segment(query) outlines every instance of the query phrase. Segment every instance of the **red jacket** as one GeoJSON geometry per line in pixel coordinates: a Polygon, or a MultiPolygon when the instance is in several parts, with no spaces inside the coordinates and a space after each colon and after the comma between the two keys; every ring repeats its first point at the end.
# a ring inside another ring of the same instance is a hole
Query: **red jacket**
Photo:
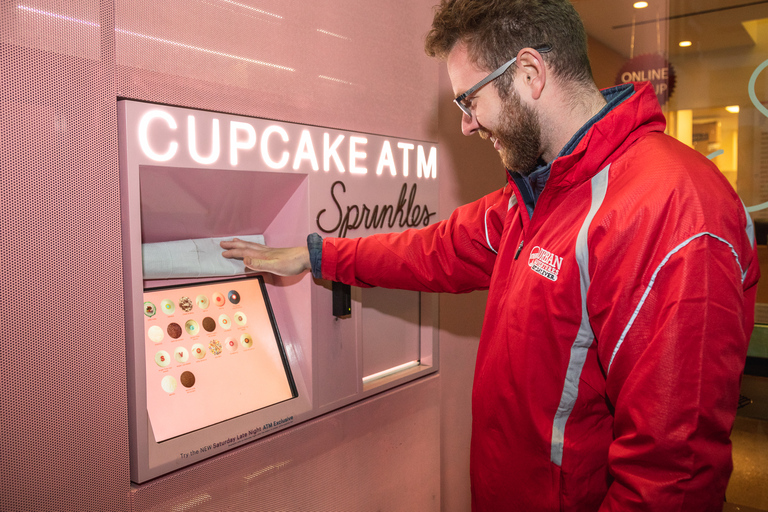
{"type": "Polygon", "coordinates": [[[361,286],[380,286],[438,292],[461,292],[490,288],[474,375],[471,474],[474,511],[720,511],[732,466],[730,436],[738,401],[740,378],[753,325],[755,294],[759,273],[751,221],[740,200],[719,171],[706,158],[663,133],[664,121],[652,88],[645,84],[588,129],[571,153],[556,159],[531,219],[513,180],[503,189],[455,210],[449,219],[420,230],[355,239],[327,239],[323,241],[322,272],[326,278],[361,286]]]}

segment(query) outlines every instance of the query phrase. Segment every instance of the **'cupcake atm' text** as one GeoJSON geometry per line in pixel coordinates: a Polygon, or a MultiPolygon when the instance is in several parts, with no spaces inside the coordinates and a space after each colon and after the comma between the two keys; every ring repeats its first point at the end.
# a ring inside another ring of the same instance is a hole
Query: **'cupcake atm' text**
{"type": "Polygon", "coordinates": [[[408,177],[415,170],[416,177],[428,179],[437,178],[436,146],[404,141],[394,141],[384,138],[370,138],[363,135],[324,130],[321,135],[318,130],[285,123],[272,123],[265,120],[244,121],[231,119],[225,123],[215,116],[201,124],[194,114],[175,114],[160,108],[146,111],[139,120],[137,137],[142,151],[147,158],[158,163],[171,163],[180,158],[188,158],[200,165],[238,169],[250,169],[265,166],[272,170],[320,171],[330,172],[333,168],[338,173],[383,175],[408,177]]]}

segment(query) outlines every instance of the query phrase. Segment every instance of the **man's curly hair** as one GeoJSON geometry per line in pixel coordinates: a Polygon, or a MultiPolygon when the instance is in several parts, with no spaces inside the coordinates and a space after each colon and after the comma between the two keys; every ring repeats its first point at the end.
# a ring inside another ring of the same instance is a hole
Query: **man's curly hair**
{"type": "MultiPolygon", "coordinates": [[[[436,7],[432,27],[426,38],[425,49],[427,54],[444,60],[459,41],[466,43],[470,58],[483,69],[493,70],[512,58],[523,48],[547,44],[553,51],[542,56],[560,80],[588,83],[593,80],[587,52],[587,36],[582,22],[577,12],[568,0],[442,0],[441,4],[436,7]]],[[[514,68],[496,81],[496,86],[502,95],[507,91],[514,77],[514,68]]]]}

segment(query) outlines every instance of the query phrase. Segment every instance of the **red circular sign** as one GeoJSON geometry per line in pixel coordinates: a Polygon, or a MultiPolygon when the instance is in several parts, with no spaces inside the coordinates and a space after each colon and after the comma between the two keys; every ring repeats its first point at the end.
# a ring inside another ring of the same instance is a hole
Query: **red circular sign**
{"type": "Polygon", "coordinates": [[[674,69],[670,63],[660,54],[642,54],[626,62],[618,72],[615,83],[618,85],[630,82],[640,82],[647,81],[651,82],[655,90],[658,101],[663,106],[674,91],[676,80],[674,69]]]}

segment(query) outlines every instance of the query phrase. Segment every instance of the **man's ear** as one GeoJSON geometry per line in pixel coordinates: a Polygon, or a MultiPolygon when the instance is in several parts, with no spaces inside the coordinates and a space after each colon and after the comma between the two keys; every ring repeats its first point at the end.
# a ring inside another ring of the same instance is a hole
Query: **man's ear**
{"type": "Polygon", "coordinates": [[[546,84],[547,76],[547,68],[540,53],[536,50],[531,48],[523,48],[518,54],[517,61],[518,69],[518,73],[521,73],[525,84],[529,89],[531,98],[535,100],[539,99],[546,84]]]}

